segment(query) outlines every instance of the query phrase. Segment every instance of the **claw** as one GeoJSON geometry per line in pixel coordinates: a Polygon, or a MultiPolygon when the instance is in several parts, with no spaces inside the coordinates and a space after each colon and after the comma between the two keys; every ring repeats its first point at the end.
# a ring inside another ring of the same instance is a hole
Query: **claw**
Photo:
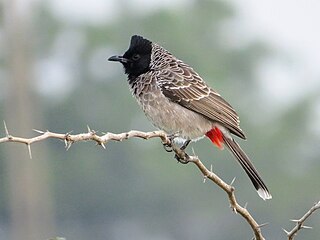
{"type": "Polygon", "coordinates": [[[163,146],[166,152],[172,152],[173,150],[171,144],[163,144],[163,146]]]}
{"type": "Polygon", "coordinates": [[[180,158],[176,153],[174,157],[179,163],[183,164],[186,164],[190,162],[187,160],[189,156],[185,153],[185,157],[184,158],[180,158]]]}

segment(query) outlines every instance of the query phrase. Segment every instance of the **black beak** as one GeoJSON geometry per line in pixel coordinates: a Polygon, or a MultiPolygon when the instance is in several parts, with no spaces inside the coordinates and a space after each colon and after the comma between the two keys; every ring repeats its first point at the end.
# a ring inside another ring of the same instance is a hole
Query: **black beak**
{"type": "Polygon", "coordinates": [[[115,61],[123,63],[128,63],[129,61],[130,60],[123,57],[124,56],[120,56],[114,55],[116,56],[112,56],[108,58],[108,61],[115,61]]]}

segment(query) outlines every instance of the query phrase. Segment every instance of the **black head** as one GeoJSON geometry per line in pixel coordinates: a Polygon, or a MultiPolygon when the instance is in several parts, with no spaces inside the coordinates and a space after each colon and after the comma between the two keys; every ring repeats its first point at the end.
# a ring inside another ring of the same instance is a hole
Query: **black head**
{"type": "Polygon", "coordinates": [[[126,75],[127,73],[129,77],[130,78],[134,78],[146,72],[150,69],[151,54],[152,48],[152,42],[140,36],[135,35],[131,37],[131,40],[129,48],[126,52],[125,52],[123,56],[113,56],[108,59],[110,61],[117,61],[122,63],[124,67],[126,75]]]}

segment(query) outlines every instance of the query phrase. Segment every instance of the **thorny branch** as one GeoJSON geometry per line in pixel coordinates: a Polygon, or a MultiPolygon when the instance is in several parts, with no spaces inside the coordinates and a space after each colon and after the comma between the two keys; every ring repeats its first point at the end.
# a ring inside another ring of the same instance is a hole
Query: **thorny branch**
{"type": "Polygon", "coordinates": [[[148,139],[153,138],[160,138],[163,144],[167,146],[171,146],[177,157],[185,162],[192,162],[197,166],[202,173],[205,179],[209,179],[216,184],[227,193],[229,200],[231,209],[236,213],[239,213],[248,223],[252,229],[256,240],[264,240],[260,228],[266,224],[259,225],[254,219],[246,208],[239,205],[234,194],[235,188],[232,186],[233,180],[231,184],[226,183],[211,170],[207,169],[197,156],[190,156],[187,154],[172,142],[165,132],[161,131],[144,132],[132,130],[128,132],[116,134],[108,132],[100,136],[93,130],[88,127],[88,132],[86,133],[75,134],[67,133],[56,133],[48,131],[33,130],[41,135],[30,138],[17,137],[10,135],[5,122],[4,123],[6,136],[0,139],[0,143],[8,142],[21,143],[27,146],[30,158],[32,158],[31,151],[31,144],[42,141],[49,138],[53,138],[62,140],[65,142],[65,146],[67,150],[71,147],[73,143],[83,141],[93,141],[104,148],[109,141],[120,141],[135,137],[138,138],[148,139]]]}
{"type": "Polygon", "coordinates": [[[287,234],[288,240],[294,240],[294,238],[298,232],[299,230],[304,229],[312,229],[312,227],[304,225],[305,221],[317,210],[320,209],[320,201],[316,203],[299,219],[292,219],[291,221],[296,223],[296,225],[291,231],[287,231],[284,229],[283,229],[286,234],[287,234]]]}
{"type": "Polygon", "coordinates": [[[10,135],[5,122],[4,121],[4,125],[6,137],[0,138],[0,143],[9,142],[21,143],[27,146],[30,158],[32,158],[31,149],[31,144],[50,138],[53,138],[62,140],[65,142],[65,146],[67,150],[71,147],[73,143],[83,141],[93,141],[97,143],[95,144],[102,146],[105,150],[105,145],[110,141],[120,141],[128,139],[134,137],[146,139],[153,138],[158,137],[156,138],[161,138],[162,142],[166,143],[170,141],[167,136],[164,132],[160,131],[146,132],[148,133],[132,130],[128,132],[118,134],[110,133],[104,133],[104,135],[99,136],[93,129],[92,131],[88,125],[87,127],[89,132],[85,133],[75,134],[71,134],[71,132],[65,133],[56,133],[48,131],[44,131],[33,129],[33,130],[41,135],[30,138],[17,137],[10,135]]]}
{"type": "MultiPolygon", "coordinates": [[[[34,130],[40,135],[30,138],[17,137],[10,135],[5,122],[4,123],[6,137],[0,138],[0,143],[11,142],[25,144],[28,150],[30,158],[32,158],[31,149],[31,144],[45,140],[49,138],[59,139],[64,141],[67,150],[71,147],[73,143],[84,141],[94,141],[98,145],[102,146],[105,150],[105,145],[110,141],[122,141],[131,138],[141,138],[145,139],[156,138],[160,138],[163,144],[167,146],[170,146],[175,153],[177,158],[181,160],[185,163],[191,162],[195,164],[204,176],[204,180],[209,179],[217,185],[227,193],[231,208],[233,212],[238,213],[245,219],[252,229],[254,234],[254,239],[259,240],[265,240],[261,232],[261,228],[267,224],[258,224],[246,208],[246,204],[243,208],[238,203],[235,196],[235,189],[232,185],[234,181],[234,178],[229,185],[225,182],[217,175],[212,171],[212,165],[210,171],[194,153],[190,156],[172,142],[165,132],[161,131],[144,132],[132,130],[127,132],[116,134],[108,132],[100,136],[93,130],[87,127],[87,133],[71,134],[71,132],[65,133],[56,133],[48,131],[34,130]]],[[[320,207],[320,200],[299,220],[291,220],[297,224],[290,232],[283,229],[286,233],[289,240],[293,240],[295,236],[300,229],[307,229],[312,227],[310,227],[303,225],[307,218],[320,207]]]]}
{"type": "Polygon", "coordinates": [[[189,156],[183,151],[179,148],[173,144],[173,149],[176,154],[185,161],[194,163],[202,173],[205,179],[209,179],[216,184],[227,193],[229,200],[231,209],[236,213],[239,213],[248,223],[252,229],[256,240],[263,240],[265,239],[262,234],[260,228],[268,224],[266,223],[259,225],[251,215],[248,210],[244,207],[240,206],[237,201],[235,195],[235,189],[232,185],[235,179],[232,180],[231,184],[228,184],[225,182],[217,175],[206,167],[197,156],[189,156]]]}

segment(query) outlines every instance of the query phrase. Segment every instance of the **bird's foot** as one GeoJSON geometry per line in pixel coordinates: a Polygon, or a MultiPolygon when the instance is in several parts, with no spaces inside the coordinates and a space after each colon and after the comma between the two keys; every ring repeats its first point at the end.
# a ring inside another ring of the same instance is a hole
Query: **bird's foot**
{"type": "Polygon", "coordinates": [[[179,148],[174,149],[175,153],[176,153],[175,155],[175,159],[180,163],[185,164],[189,163],[189,156],[185,151],[186,148],[191,141],[192,140],[186,140],[183,145],[179,148]]]}
{"type": "Polygon", "coordinates": [[[178,155],[177,152],[174,157],[178,162],[182,164],[186,164],[189,163],[189,159],[188,161],[189,155],[183,152],[181,152],[183,153],[178,155]],[[181,156],[182,155],[184,156],[181,156]]]}
{"type": "Polygon", "coordinates": [[[187,153],[185,153],[185,150],[191,141],[192,140],[186,140],[180,148],[174,143],[174,140],[177,136],[178,138],[180,134],[181,133],[177,132],[176,133],[168,135],[169,142],[163,144],[164,148],[167,152],[175,152],[175,156],[174,157],[179,163],[186,164],[189,162],[189,157],[187,153]]]}
{"type": "Polygon", "coordinates": [[[169,143],[163,143],[163,146],[166,152],[172,152],[173,151],[171,142],[169,143]]]}
{"type": "Polygon", "coordinates": [[[171,134],[167,136],[169,140],[169,142],[165,143],[163,143],[163,148],[164,146],[165,151],[170,152],[174,151],[173,150],[172,143],[173,143],[175,138],[179,136],[179,132],[173,134],[171,134]]]}
{"type": "Polygon", "coordinates": [[[189,163],[189,155],[183,151],[179,151],[181,152],[175,154],[174,157],[179,163],[185,164],[189,163]]]}

